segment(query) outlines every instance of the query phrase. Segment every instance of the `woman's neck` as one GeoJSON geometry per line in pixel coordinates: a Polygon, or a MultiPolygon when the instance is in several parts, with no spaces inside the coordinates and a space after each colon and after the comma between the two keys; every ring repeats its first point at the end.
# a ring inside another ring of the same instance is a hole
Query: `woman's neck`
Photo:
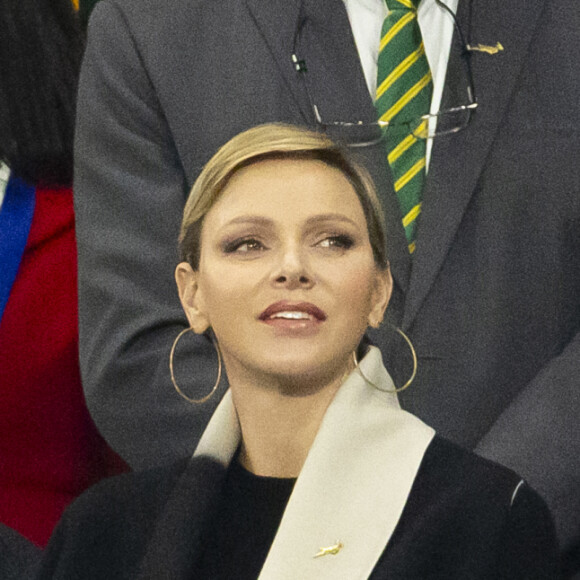
{"type": "Polygon", "coordinates": [[[243,466],[256,475],[275,477],[298,477],[328,407],[344,379],[342,375],[324,386],[299,396],[286,394],[282,389],[258,387],[254,385],[230,379],[233,398],[242,430],[242,442],[239,459],[243,466]]]}

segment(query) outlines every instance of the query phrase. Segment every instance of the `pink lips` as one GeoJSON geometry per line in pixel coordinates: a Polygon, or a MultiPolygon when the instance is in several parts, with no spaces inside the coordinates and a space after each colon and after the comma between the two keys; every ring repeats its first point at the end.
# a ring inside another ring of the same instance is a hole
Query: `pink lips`
{"type": "Polygon", "coordinates": [[[313,304],[308,302],[299,302],[279,301],[272,304],[261,313],[259,319],[266,322],[271,321],[308,322],[307,321],[323,322],[327,318],[326,314],[319,308],[313,304]],[[289,319],[275,317],[281,313],[303,313],[309,315],[310,318],[289,319]]]}

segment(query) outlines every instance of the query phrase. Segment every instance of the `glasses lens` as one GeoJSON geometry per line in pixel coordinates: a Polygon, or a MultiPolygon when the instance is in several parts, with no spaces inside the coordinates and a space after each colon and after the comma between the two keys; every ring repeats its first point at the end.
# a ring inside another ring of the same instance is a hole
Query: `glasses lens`
{"type": "Polygon", "coordinates": [[[455,133],[464,129],[468,126],[472,113],[472,109],[462,108],[454,109],[443,111],[432,117],[429,124],[429,139],[436,136],[455,133]]]}
{"type": "Polygon", "coordinates": [[[325,131],[333,140],[351,147],[372,145],[379,142],[383,139],[385,132],[377,123],[357,123],[335,122],[322,125],[325,131]]]}

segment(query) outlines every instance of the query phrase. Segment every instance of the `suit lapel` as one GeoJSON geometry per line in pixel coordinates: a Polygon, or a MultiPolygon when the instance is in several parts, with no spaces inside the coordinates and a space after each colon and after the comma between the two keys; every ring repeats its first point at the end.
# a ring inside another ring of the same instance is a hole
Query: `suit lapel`
{"type": "MultiPolygon", "coordinates": [[[[505,50],[494,55],[474,51],[471,58],[475,88],[479,107],[469,127],[456,135],[437,138],[434,143],[425,192],[416,250],[403,320],[403,329],[410,326],[438,273],[448,252],[481,174],[506,110],[545,0],[530,0],[524,4],[499,0],[488,0],[477,2],[460,1],[457,16],[469,44],[495,45],[499,41],[505,50]]],[[[454,37],[442,103],[442,108],[458,105],[456,91],[459,82],[465,84],[457,41],[454,37]]]]}
{"type": "Polygon", "coordinates": [[[312,116],[310,104],[298,78],[292,59],[296,36],[301,26],[302,14],[302,0],[245,0],[247,7],[278,65],[281,76],[287,85],[288,91],[295,101],[306,123],[311,122],[312,116]]]}

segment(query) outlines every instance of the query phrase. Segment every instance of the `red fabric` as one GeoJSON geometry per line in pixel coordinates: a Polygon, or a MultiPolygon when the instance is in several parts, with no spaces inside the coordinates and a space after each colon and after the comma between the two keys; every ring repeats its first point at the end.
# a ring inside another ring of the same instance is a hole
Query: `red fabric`
{"type": "Polygon", "coordinates": [[[70,189],[37,189],[36,205],[26,249],[0,325],[0,521],[13,528],[40,546],[44,547],[65,506],[87,487],[103,477],[127,469],[101,439],[89,416],[82,393],[78,359],[76,248],[72,196],[70,189]]]}

